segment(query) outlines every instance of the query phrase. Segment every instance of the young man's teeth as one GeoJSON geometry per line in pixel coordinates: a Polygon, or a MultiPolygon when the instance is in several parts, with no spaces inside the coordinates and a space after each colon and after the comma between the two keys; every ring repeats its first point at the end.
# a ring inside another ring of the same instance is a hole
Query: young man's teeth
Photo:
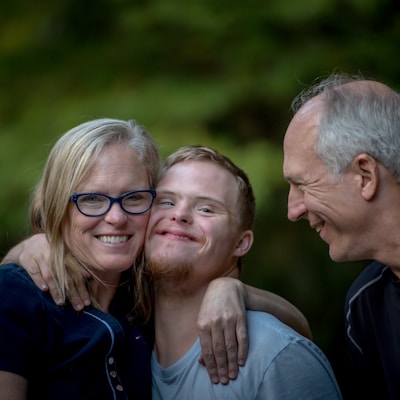
{"type": "Polygon", "coordinates": [[[114,244],[117,243],[122,243],[127,241],[128,240],[128,236],[99,236],[98,239],[103,242],[106,243],[114,244]]]}

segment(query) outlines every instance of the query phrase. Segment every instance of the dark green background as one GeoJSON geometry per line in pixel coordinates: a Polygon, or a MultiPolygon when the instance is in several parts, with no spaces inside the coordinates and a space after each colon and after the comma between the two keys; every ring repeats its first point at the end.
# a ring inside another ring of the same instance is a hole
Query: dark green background
{"type": "Polygon", "coordinates": [[[287,185],[282,178],[282,138],[291,116],[290,103],[294,96],[317,77],[327,75],[335,70],[353,74],[359,72],[400,89],[398,60],[400,32],[399,3],[395,0],[247,0],[142,0],[138,1],[116,0],[43,0],[38,2],[15,0],[0,4],[0,185],[0,253],[4,254],[10,247],[30,233],[27,217],[29,194],[38,177],[50,148],[58,136],[71,127],[89,119],[101,117],[134,118],[147,127],[159,145],[164,156],[184,144],[205,144],[222,151],[248,172],[254,186],[258,202],[255,245],[245,261],[244,280],[257,286],[275,291],[295,303],[309,319],[316,341],[328,355],[339,374],[343,320],[343,304],[346,290],[365,263],[335,264],[329,259],[327,247],[304,221],[294,225],[286,220],[287,185]]]}

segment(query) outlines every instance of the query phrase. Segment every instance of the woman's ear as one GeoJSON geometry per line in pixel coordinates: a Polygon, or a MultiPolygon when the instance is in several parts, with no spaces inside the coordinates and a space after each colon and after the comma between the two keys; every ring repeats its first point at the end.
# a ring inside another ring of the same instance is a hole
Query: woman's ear
{"type": "Polygon", "coordinates": [[[362,196],[365,200],[370,200],[373,198],[377,191],[379,180],[379,166],[377,161],[371,156],[365,153],[362,153],[353,159],[352,166],[355,173],[359,177],[358,181],[360,182],[360,192],[362,196]]]}
{"type": "Polygon", "coordinates": [[[254,236],[253,231],[249,230],[245,230],[242,234],[240,239],[236,246],[234,253],[235,256],[240,257],[245,255],[250,249],[252,245],[254,240],[254,236]]]}

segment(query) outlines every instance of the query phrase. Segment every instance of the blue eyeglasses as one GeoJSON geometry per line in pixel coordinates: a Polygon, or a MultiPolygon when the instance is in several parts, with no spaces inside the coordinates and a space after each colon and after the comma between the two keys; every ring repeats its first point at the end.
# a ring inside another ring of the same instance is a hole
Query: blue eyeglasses
{"type": "Polygon", "coordinates": [[[118,202],[122,210],[130,214],[141,214],[147,212],[152,206],[156,195],[156,191],[152,189],[146,190],[137,190],[128,192],[116,198],[100,193],[80,193],[71,195],[70,199],[76,206],[80,213],[86,216],[95,217],[103,215],[107,213],[115,202],[118,202]]]}

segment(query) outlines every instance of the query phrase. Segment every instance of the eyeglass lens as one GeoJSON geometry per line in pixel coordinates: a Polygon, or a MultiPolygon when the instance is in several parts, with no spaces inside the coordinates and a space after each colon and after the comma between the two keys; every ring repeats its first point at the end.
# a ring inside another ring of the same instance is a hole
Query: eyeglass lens
{"type": "MultiPolygon", "coordinates": [[[[82,213],[89,215],[97,215],[105,213],[111,208],[112,199],[100,194],[85,194],[77,198],[77,206],[82,213]]],[[[134,192],[113,200],[116,201],[120,200],[119,202],[123,210],[129,213],[141,213],[146,211],[151,206],[152,200],[152,195],[148,192],[134,192]]]]}

